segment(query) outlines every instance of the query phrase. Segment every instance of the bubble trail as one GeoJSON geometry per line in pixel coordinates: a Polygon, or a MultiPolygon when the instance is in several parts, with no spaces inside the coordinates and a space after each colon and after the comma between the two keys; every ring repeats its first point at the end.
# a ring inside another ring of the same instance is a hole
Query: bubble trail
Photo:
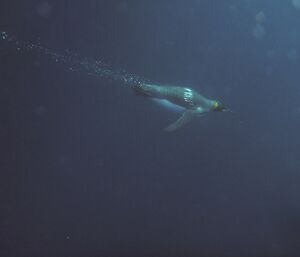
{"type": "Polygon", "coordinates": [[[77,54],[68,51],[64,54],[58,53],[46,47],[40,45],[25,41],[20,41],[15,37],[9,36],[7,32],[0,32],[0,41],[3,41],[14,47],[19,51],[25,51],[34,52],[64,65],[69,67],[69,70],[83,72],[89,75],[95,76],[100,78],[111,79],[124,85],[129,86],[135,85],[143,83],[149,82],[149,80],[135,74],[130,73],[124,70],[114,68],[107,64],[101,61],[91,58],[83,57],[77,54]]]}

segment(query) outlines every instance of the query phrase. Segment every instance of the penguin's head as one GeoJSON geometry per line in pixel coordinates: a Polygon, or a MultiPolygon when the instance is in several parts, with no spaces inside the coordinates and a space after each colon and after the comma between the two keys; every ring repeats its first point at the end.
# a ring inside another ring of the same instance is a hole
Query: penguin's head
{"type": "Polygon", "coordinates": [[[231,112],[231,110],[223,105],[222,103],[218,101],[214,101],[213,104],[212,110],[216,112],[231,112]]]}

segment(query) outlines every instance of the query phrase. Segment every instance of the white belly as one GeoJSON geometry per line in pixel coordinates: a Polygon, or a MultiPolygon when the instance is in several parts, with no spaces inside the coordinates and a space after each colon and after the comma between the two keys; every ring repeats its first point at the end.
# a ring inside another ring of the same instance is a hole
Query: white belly
{"type": "Polygon", "coordinates": [[[161,106],[162,106],[167,109],[170,110],[174,111],[175,112],[181,113],[185,111],[185,108],[178,105],[174,104],[169,101],[165,99],[162,99],[152,98],[153,101],[161,106]]]}

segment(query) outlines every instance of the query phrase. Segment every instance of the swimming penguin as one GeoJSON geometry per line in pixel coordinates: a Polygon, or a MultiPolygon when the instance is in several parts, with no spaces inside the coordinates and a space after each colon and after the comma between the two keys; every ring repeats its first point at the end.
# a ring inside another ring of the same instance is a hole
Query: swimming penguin
{"type": "Polygon", "coordinates": [[[204,97],[194,90],[189,88],[184,87],[172,86],[164,86],[160,85],[148,84],[141,83],[132,87],[136,95],[138,95],[151,98],[174,107],[178,109],[182,109],[183,113],[181,117],[176,121],[165,128],[166,131],[174,131],[182,127],[191,121],[195,117],[202,116],[210,112],[226,112],[231,111],[217,100],[211,100],[204,97]]]}

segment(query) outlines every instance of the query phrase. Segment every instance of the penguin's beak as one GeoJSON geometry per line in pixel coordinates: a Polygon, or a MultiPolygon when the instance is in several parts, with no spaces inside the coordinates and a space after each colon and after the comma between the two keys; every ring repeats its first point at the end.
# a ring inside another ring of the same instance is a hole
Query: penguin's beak
{"type": "Polygon", "coordinates": [[[214,109],[212,110],[220,112],[225,112],[234,113],[233,111],[225,106],[221,103],[217,101],[216,101],[214,105],[214,109]]]}

